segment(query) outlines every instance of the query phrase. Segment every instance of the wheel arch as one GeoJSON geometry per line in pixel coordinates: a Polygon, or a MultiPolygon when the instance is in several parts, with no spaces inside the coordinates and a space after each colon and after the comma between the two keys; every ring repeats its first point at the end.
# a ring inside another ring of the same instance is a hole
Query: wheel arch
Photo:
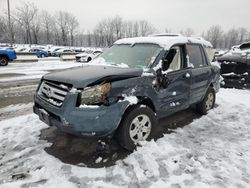
{"type": "Polygon", "coordinates": [[[155,106],[150,98],[146,97],[144,97],[136,96],[138,100],[139,101],[135,104],[132,104],[128,105],[124,112],[118,125],[115,132],[117,132],[120,127],[122,122],[128,113],[134,109],[141,105],[144,105],[151,109],[154,113],[156,113],[155,106]]]}
{"type": "Polygon", "coordinates": [[[6,60],[10,60],[9,56],[6,54],[0,54],[0,59],[2,57],[8,59],[6,60]]]}

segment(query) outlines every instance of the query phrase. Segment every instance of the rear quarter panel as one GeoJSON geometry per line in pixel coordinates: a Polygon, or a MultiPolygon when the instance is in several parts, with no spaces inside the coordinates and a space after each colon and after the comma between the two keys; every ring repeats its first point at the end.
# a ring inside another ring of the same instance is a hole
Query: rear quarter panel
{"type": "Polygon", "coordinates": [[[0,55],[3,55],[7,57],[9,61],[10,60],[11,61],[17,58],[16,56],[16,52],[13,50],[0,50],[0,55]]]}

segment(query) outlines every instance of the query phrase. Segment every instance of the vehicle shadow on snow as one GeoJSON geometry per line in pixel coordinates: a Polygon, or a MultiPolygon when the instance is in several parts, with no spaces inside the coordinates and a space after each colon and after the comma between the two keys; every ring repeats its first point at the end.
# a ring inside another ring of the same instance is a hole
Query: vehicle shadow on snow
{"type": "MultiPolygon", "coordinates": [[[[41,131],[40,139],[45,140],[53,144],[49,147],[45,148],[45,151],[49,154],[61,160],[62,162],[75,165],[96,168],[106,167],[114,165],[117,160],[123,159],[132,153],[128,151],[119,146],[119,145],[115,139],[111,139],[109,145],[109,150],[101,153],[96,150],[98,145],[98,139],[94,138],[86,138],[78,137],[71,135],[65,133],[61,131],[54,127],[50,127],[41,131]]],[[[179,112],[171,116],[159,120],[159,126],[157,126],[156,135],[156,140],[160,138],[165,134],[171,134],[173,131],[173,129],[183,127],[191,123],[193,120],[202,117],[193,108],[189,108],[189,109],[179,112]]]]}

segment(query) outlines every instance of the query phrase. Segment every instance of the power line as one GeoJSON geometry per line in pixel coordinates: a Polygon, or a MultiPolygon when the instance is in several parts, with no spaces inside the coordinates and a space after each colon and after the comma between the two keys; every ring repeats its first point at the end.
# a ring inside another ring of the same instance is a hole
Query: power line
{"type": "Polygon", "coordinates": [[[12,32],[13,34],[11,24],[10,9],[10,4],[9,0],[7,0],[8,12],[8,18],[9,30],[10,34],[9,32],[10,40],[11,48],[13,45],[13,39],[12,32]]]}

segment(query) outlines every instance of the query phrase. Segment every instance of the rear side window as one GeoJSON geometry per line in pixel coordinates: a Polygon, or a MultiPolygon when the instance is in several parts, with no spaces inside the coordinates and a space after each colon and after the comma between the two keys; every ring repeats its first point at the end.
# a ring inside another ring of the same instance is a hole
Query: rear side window
{"type": "Polygon", "coordinates": [[[188,57],[188,61],[189,65],[193,67],[193,68],[197,68],[200,67],[205,66],[204,60],[201,49],[199,45],[186,45],[186,48],[188,57]]]}

